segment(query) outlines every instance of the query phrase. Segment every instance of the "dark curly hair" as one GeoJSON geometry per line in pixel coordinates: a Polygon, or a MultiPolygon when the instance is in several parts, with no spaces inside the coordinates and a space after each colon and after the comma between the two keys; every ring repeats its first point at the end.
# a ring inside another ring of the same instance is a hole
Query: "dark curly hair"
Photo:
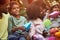
{"type": "Polygon", "coordinates": [[[33,5],[29,5],[26,10],[28,18],[30,19],[28,20],[33,20],[39,18],[43,20],[43,16],[40,15],[44,15],[40,13],[40,7],[37,6],[32,4],[33,5]]]}

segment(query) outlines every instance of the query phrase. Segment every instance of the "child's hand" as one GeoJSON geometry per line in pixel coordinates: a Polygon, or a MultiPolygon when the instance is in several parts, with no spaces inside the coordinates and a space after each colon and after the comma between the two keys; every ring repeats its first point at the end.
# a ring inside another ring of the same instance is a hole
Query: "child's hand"
{"type": "Polygon", "coordinates": [[[14,29],[13,27],[11,31],[13,32],[17,31],[17,27],[14,27],[14,29]]]}
{"type": "Polygon", "coordinates": [[[13,29],[10,31],[14,32],[18,30],[20,30],[24,31],[26,29],[22,26],[18,27],[11,28],[13,29]]]}
{"type": "Polygon", "coordinates": [[[26,29],[22,26],[18,27],[17,26],[18,30],[20,30],[24,31],[26,29]]]}

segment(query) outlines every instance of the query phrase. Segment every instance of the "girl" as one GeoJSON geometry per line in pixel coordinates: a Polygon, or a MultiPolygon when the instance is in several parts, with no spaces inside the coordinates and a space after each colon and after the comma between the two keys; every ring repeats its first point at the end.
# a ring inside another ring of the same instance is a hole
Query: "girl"
{"type": "Polygon", "coordinates": [[[60,20],[59,22],[60,18],[59,16],[60,12],[59,5],[57,3],[55,6],[54,4],[51,8],[52,11],[50,15],[49,15],[51,22],[52,22],[51,27],[59,27],[60,25],[60,20]]]}
{"type": "Polygon", "coordinates": [[[32,39],[33,40],[45,40],[43,36],[42,35],[44,30],[44,26],[42,20],[44,19],[41,17],[40,8],[38,6],[31,4],[33,5],[28,6],[26,10],[27,10],[27,15],[29,20],[31,24],[30,30],[29,34],[32,39]]]}
{"type": "Polygon", "coordinates": [[[11,14],[11,16],[9,18],[8,23],[9,21],[8,25],[9,29],[8,27],[9,33],[9,35],[8,40],[26,40],[24,36],[24,34],[26,34],[25,30],[24,32],[25,28],[23,27],[22,27],[26,22],[27,24],[27,21],[25,17],[19,15],[20,13],[20,7],[19,3],[15,1],[11,1],[10,3],[10,7],[9,10],[11,14]]]}

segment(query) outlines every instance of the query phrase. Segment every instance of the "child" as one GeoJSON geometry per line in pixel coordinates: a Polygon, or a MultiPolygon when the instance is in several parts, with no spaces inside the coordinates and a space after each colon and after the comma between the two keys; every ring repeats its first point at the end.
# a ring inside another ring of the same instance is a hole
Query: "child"
{"type": "Polygon", "coordinates": [[[36,7],[38,6],[31,4],[33,5],[29,5],[26,10],[27,10],[27,14],[28,18],[31,23],[30,31],[29,34],[32,39],[33,40],[45,40],[43,36],[42,35],[44,30],[44,26],[42,21],[43,17],[42,19],[39,7],[36,7]]]}
{"type": "Polygon", "coordinates": [[[11,16],[9,18],[8,23],[9,21],[8,25],[9,29],[8,27],[9,33],[9,35],[8,40],[26,40],[24,36],[26,34],[25,29],[26,28],[22,27],[26,22],[27,24],[27,21],[25,17],[19,15],[20,13],[20,7],[19,3],[15,1],[11,1],[10,3],[10,7],[9,10],[11,14],[11,16]]]}
{"type": "Polygon", "coordinates": [[[7,40],[8,34],[8,29],[7,31],[8,27],[8,19],[9,15],[7,15],[4,13],[2,13],[6,10],[2,10],[7,6],[3,6],[7,3],[4,2],[7,0],[0,0],[0,40],[7,40]]]}
{"type": "Polygon", "coordinates": [[[60,15],[60,10],[58,4],[54,5],[53,5],[51,9],[52,11],[50,15],[49,14],[50,18],[50,19],[52,23],[51,27],[59,27],[60,26],[60,22],[59,19],[60,21],[59,13],[60,15]]]}
{"type": "Polygon", "coordinates": [[[0,12],[0,39],[3,40],[7,40],[8,34],[8,30],[7,32],[8,26],[8,15],[4,15],[6,14],[0,12]]]}

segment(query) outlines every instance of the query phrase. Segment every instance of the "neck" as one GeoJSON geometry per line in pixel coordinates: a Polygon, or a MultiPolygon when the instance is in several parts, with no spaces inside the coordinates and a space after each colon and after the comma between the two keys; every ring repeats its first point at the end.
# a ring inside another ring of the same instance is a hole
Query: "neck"
{"type": "Polygon", "coordinates": [[[18,19],[20,18],[20,15],[18,15],[14,16],[18,19]]]}

